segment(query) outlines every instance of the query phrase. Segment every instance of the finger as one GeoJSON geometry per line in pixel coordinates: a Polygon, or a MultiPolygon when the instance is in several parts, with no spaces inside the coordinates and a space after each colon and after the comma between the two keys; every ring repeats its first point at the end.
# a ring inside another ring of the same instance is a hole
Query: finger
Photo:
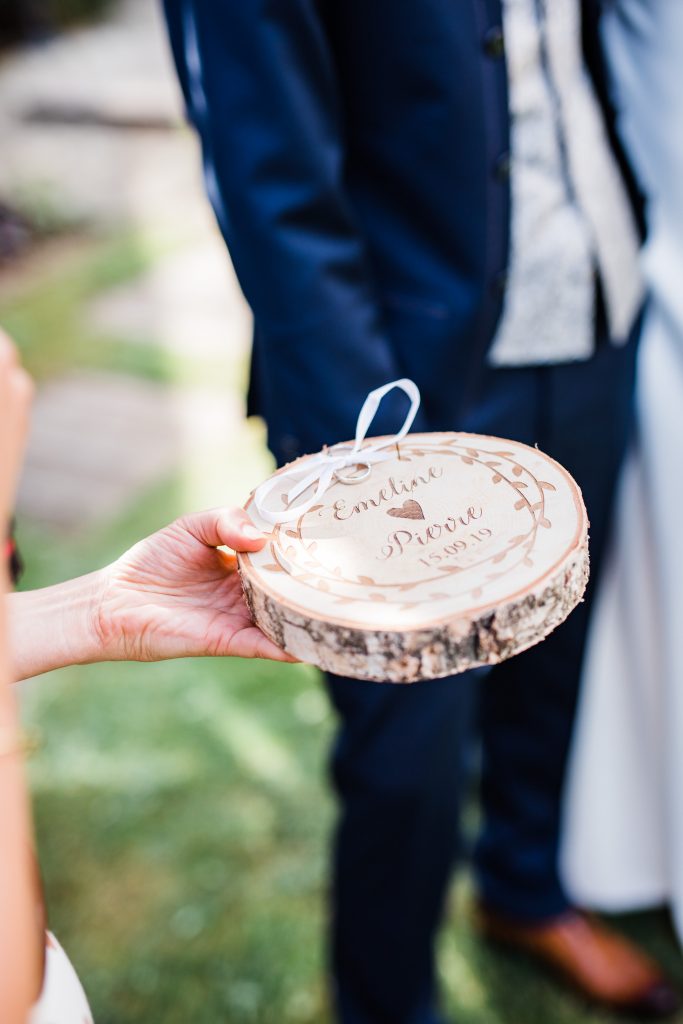
{"type": "Polygon", "coordinates": [[[184,517],[180,523],[202,543],[211,547],[226,546],[238,551],[256,551],[261,549],[269,538],[255,527],[248,515],[243,509],[222,507],[184,517]]]}
{"type": "Polygon", "coordinates": [[[5,392],[2,412],[8,411],[8,406],[17,413],[27,412],[34,395],[34,387],[32,379],[28,373],[21,365],[17,348],[9,337],[0,326],[0,382],[5,392]]]}
{"type": "Polygon", "coordinates": [[[0,372],[16,367],[19,361],[16,347],[6,332],[0,326],[0,372]]]}
{"type": "Polygon", "coordinates": [[[247,658],[259,658],[295,664],[298,660],[277,645],[262,633],[258,627],[250,626],[236,631],[230,638],[225,653],[226,655],[247,658]]]}
{"type": "Polygon", "coordinates": [[[260,637],[257,643],[254,657],[278,661],[286,663],[299,663],[300,660],[281,648],[258,630],[260,637]]]}
{"type": "Polygon", "coordinates": [[[34,385],[31,377],[21,366],[17,366],[10,372],[9,387],[9,407],[8,412],[11,418],[10,427],[13,433],[13,442],[11,446],[10,459],[13,471],[17,473],[24,451],[29,431],[30,411],[34,393],[34,385]]]}
{"type": "Polygon", "coordinates": [[[8,335],[0,329],[0,521],[4,521],[11,511],[17,487],[20,467],[28,433],[30,407],[33,396],[33,383],[27,372],[21,367],[17,350],[8,335]]]}
{"type": "Polygon", "coordinates": [[[12,371],[11,383],[14,402],[19,421],[20,426],[26,433],[30,408],[34,397],[35,387],[32,379],[28,372],[22,367],[18,366],[12,371]]]}

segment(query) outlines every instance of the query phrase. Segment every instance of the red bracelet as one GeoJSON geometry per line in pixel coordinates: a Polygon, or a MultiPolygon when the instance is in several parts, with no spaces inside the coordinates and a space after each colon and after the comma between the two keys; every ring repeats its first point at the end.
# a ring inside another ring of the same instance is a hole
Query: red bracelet
{"type": "Polygon", "coordinates": [[[5,543],[3,555],[5,560],[9,561],[16,552],[16,545],[13,539],[9,537],[5,543]]]}

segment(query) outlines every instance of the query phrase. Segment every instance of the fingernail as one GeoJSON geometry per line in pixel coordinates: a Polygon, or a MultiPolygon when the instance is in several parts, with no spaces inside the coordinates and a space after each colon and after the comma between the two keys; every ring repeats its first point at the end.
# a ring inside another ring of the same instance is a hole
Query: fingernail
{"type": "Polygon", "coordinates": [[[249,539],[259,540],[263,539],[263,533],[256,527],[253,524],[249,523],[245,524],[242,531],[244,536],[249,539]]]}

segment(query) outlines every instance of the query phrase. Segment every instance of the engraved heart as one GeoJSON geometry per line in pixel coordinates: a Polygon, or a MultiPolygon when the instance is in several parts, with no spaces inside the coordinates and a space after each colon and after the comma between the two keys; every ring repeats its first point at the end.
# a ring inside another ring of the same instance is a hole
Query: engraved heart
{"type": "Polygon", "coordinates": [[[425,519],[424,513],[422,508],[418,502],[412,499],[407,499],[401,507],[393,508],[389,509],[387,514],[392,517],[412,519],[412,520],[425,519]]]}

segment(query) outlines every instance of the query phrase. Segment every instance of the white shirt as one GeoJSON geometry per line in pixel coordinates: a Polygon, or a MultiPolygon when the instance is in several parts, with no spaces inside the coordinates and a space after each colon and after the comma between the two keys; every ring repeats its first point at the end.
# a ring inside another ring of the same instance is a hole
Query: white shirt
{"type": "Polygon", "coordinates": [[[595,346],[596,274],[603,290],[609,335],[615,343],[625,343],[644,297],[638,261],[639,239],[627,192],[608,138],[601,111],[583,60],[579,0],[503,0],[511,121],[511,190],[512,206],[509,274],[502,316],[489,358],[494,365],[553,363],[589,358],[595,346]]]}
{"type": "Polygon", "coordinates": [[[46,960],[44,986],[40,998],[31,1013],[27,1024],[93,1024],[91,1013],[84,993],[74,969],[64,951],[52,934],[46,933],[46,960]]]}

